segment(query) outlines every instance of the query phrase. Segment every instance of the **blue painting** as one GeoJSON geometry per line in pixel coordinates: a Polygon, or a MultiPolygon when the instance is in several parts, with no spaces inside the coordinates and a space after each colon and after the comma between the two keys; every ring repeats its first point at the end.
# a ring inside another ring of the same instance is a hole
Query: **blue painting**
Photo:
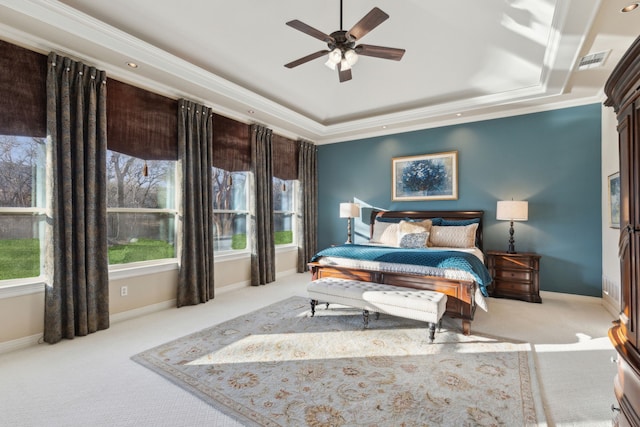
{"type": "Polygon", "coordinates": [[[610,222],[610,227],[615,228],[620,228],[620,179],[619,172],[609,175],[609,200],[610,222]]]}
{"type": "Polygon", "coordinates": [[[458,198],[457,165],[457,151],[451,152],[392,158],[392,201],[427,200],[454,200],[458,198]]]}

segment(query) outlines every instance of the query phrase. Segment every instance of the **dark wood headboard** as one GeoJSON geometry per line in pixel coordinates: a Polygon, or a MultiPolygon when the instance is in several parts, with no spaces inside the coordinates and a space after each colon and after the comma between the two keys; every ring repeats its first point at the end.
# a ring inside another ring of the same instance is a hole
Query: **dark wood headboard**
{"type": "Polygon", "coordinates": [[[483,217],[484,211],[380,211],[375,209],[371,211],[370,226],[370,236],[373,236],[374,225],[376,217],[405,219],[403,218],[416,219],[422,219],[441,218],[449,220],[460,220],[479,219],[479,225],[476,232],[476,244],[479,249],[483,251],[483,217]]]}

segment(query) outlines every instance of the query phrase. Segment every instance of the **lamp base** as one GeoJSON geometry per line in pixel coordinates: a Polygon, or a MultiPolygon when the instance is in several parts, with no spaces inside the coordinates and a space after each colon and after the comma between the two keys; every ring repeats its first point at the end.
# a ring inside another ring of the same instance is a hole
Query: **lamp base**
{"type": "Polygon", "coordinates": [[[509,234],[510,235],[509,244],[507,251],[507,253],[511,254],[515,254],[516,253],[514,243],[515,243],[514,236],[514,232],[513,221],[510,221],[510,225],[509,234]]]}

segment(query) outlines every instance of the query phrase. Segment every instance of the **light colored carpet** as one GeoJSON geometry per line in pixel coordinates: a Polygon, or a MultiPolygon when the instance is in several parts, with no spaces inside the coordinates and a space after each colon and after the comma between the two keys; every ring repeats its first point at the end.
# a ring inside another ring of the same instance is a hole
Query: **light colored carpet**
{"type": "MultiPolygon", "coordinates": [[[[167,309],[112,324],[108,330],[53,345],[43,344],[0,355],[0,426],[41,427],[82,427],[86,426],[125,427],[193,427],[197,426],[242,427],[241,423],[217,410],[199,398],[131,360],[131,356],[167,342],[294,296],[305,296],[309,274],[291,274],[265,286],[240,288],[229,292],[217,291],[213,301],[195,306],[167,309]]],[[[613,387],[615,367],[609,359],[616,354],[606,336],[613,317],[601,306],[600,299],[542,292],[542,305],[504,299],[489,299],[489,312],[477,310],[471,333],[501,337],[533,344],[548,426],[553,427],[611,427],[610,405],[615,402],[613,387]]],[[[460,328],[459,320],[447,324],[460,328]]]]}
{"type": "Polygon", "coordinates": [[[368,329],[363,329],[361,311],[337,305],[327,310],[319,309],[312,319],[307,298],[293,297],[281,302],[164,344],[136,355],[133,359],[195,394],[218,409],[248,425],[269,426],[415,426],[430,425],[449,426],[542,425],[545,421],[530,344],[479,335],[464,336],[455,329],[444,329],[436,335],[436,342],[429,344],[426,323],[383,315],[371,321],[368,329]]]}

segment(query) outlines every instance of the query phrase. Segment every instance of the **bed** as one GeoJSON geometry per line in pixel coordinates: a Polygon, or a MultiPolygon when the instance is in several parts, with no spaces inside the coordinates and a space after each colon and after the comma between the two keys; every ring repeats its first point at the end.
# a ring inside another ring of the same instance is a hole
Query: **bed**
{"type": "Polygon", "coordinates": [[[441,292],[448,296],[445,315],[461,319],[463,334],[469,334],[477,305],[487,311],[486,297],[491,278],[484,264],[483,243],[483,211],[382,211],[372,210],[370,221],[370,240],[363,244],[349,244],[333,246],[317,252],[309,264],[313,281],[325,277],[336,277],[441,292]]]}

